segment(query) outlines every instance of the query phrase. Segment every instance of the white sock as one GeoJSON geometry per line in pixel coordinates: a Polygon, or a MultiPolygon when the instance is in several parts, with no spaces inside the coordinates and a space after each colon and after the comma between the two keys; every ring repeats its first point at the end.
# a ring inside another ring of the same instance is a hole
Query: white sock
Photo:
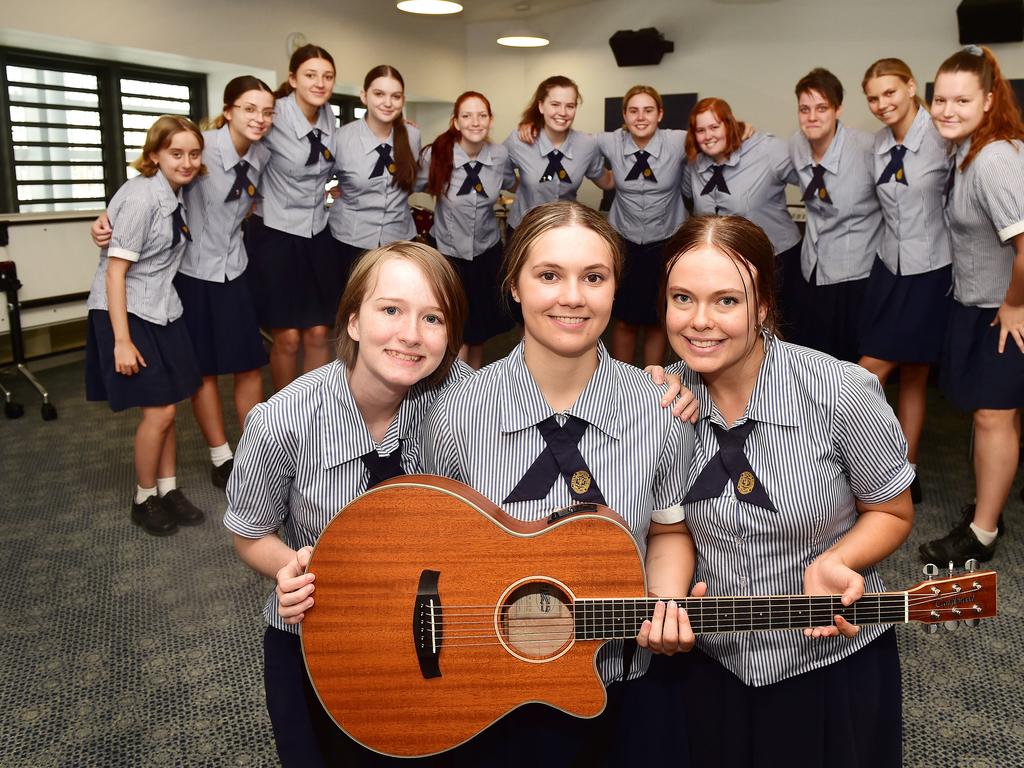
{"type": "Polygon", "coordinates": [[[135,496],[135,504],[142,504],[146,499],[157,495],[158,491],[156,487],[150,488],[144,488],[138,485],[135,496]]]}
{"type": "Polygon", "coordinates": [[[213,465],[217,467],[221,466],[229,460],[233,458],[233,454],[227,442],[223,443],[225,444],[209,448],[210,456],[213,465]]]}
{"type": "Polygon", "coordinates": [[[157,489],[160,496],[162,497],[171,491],[176,490],[176,476],[170,476],[172,477],[160,478],[157,479],[157,489]]]}
{"type": "Polygon", "coordinates": [[[917,464],[915,463],[910,463],[910,464],[911,469],[915,472],[915,476],[917,473],[917,464]]]}
{"type": "Polygon", "coordinates": [[[972,522],[969,527],[976,537],[983,545],[988,546],[992,544],[996,540],[998,532],[996,531],[987,531],[982,529],[972,522]]]}

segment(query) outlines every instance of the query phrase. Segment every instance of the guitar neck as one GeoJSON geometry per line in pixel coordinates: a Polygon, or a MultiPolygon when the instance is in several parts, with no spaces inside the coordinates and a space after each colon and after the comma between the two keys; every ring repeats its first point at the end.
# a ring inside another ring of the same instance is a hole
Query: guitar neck
{"type": "MultiPolygon", "coordinates": [[[[811,596],[806,595],[784,596],[718,597],[687,598],[675,601],[686,610],[695,634],[799,629],[832,624],[836,615],[840,615],[854,625],[908,623],[908,592],[866,594],[850,606],[843,606],[839,595],[811,596]]],[[[578,640],[604,640],[636,637],[644,620],[653,616],[656,598],[637,599],[577,599],[574,604],[575,633],[578,640]]]]}

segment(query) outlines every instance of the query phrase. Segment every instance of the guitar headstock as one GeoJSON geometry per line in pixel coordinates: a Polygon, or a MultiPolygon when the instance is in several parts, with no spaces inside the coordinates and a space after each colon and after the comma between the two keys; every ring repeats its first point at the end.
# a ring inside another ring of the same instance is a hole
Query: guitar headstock
{"type": "MultiPolygon", "coordinates": [[[[938,568],[934,565],[927,565],[924,570],[929,579],[908,590],[908,610],[909,620],[929,625],[943,624],[952,631],[961,622],[968,626],[975,626],[979,619],[997,616],[997,575],[995,571],[974,571],[972,560],[966,572],[956,574],[951,564],[947,575],[938,579],[938,568]]],[[[926,630],[934,632],[938,626],[926,626],[926,630]]]]}

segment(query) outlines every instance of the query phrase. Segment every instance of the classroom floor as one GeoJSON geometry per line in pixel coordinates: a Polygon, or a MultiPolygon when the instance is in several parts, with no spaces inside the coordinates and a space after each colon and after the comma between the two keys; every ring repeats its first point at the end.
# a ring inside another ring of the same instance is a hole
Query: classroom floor
{"type": "MultiPolygon", "coordinates": [[[[179,486],[209,514],[205,524],[163,539],[148,536],[129,522],[129,495],[134,487],[131,449],[137,413],[112,414],[105,405],[84,402],[81,361],[40,372],[60,413],[57,421],[42,422],[34,392],[4,371],[0,380],[13,386],[27,413],[19,420],[0,419],[0,575],[7,591],[3,599],[0,704],[0,766],[260,766],[277,764],[269,722],[263,704],[260,607],[271,586],[236,559],[221,520],[225,496],[210,484],[207,450],[187,406],[180,409],[178,422],[179,486]]],[[[1024,765],[1024,702],[1019,693],[1024,674],[1021,567],[1024,562],[1024,519],[1017,481],[1006,512],[1007,533],[991,566],[999,571],[999,618],[982,622],[978,628],[926,634],[917,625],[897,628],[903,663],[906,766],[996,768],[1024,765]]],[[[971,488],[966,461],[970,419],[951,410],[933,390],[920,470],[925,495],[911,539],[882,566],[890,589],[907,589],[922,579],[916,547],[947,529],[971,488]]],[[[513,343],[506,338],[487,355],[490,360],[513,343]]],[[[229,390],[224,389],[228,419],[234,419],[229,390]]]]}

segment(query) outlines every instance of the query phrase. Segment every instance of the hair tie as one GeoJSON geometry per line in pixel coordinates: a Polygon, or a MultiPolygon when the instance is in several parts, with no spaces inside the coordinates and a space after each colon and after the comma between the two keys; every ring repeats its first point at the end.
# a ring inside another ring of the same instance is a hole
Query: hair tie
{"type": "Polygon", "coordinates": [[[984,54],[982,48],[974,44],[969,44],[971,45],[964,46],[962,50],[967,53],[971,55],[982,57],[984,54]]]}

